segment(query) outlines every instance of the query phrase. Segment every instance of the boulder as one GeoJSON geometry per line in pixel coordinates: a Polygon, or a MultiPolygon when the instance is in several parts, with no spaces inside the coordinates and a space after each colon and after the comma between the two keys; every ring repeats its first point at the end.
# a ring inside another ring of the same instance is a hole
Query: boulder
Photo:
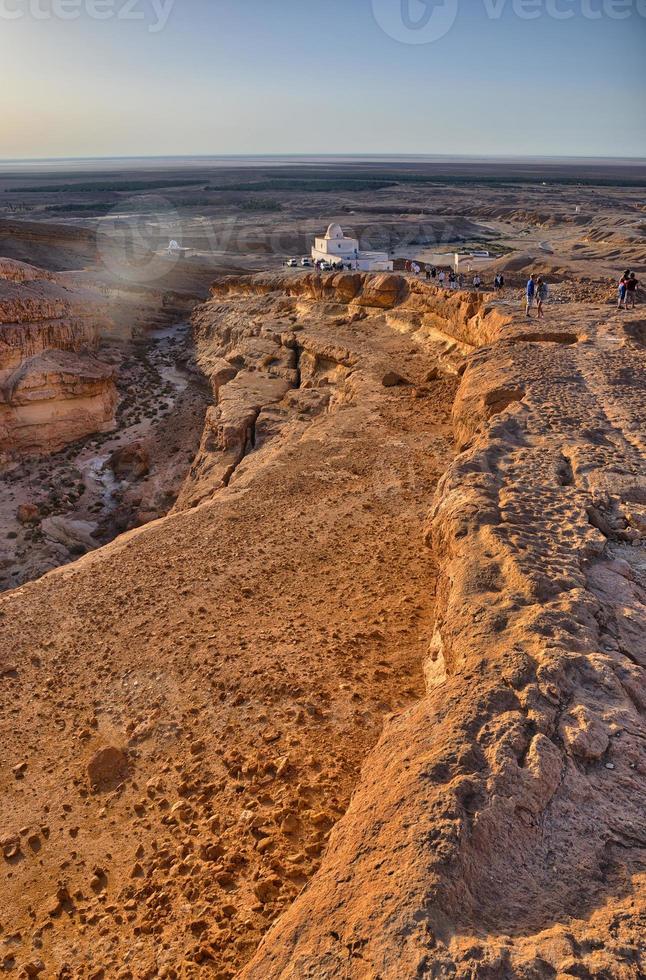
{"type": "Polygon", "coordinates": [[[37,524],[40,519],[40,511],[37,505],[29,503],[23,503],[18,506],[16,514],[18,522],[24,525],[37,524]]]}
{"type": "Polygon", "coordinates": [[[121,480],[138,480],[148,474],[150,469],[150,458],[147,450],[142,442],[135,442],[115,450],[109,459],[108,464],[117,478],[121,480]]]}
{"type": "Polygon", "coordinates": [[[128,758],[122,750],[114,746],[107,746],[96,752],[87,764],[87,772],[91,788],[95,791],[110,790],[115,788],[128,777],[129,771],[128,758]]]}
{"type": "Polygon", "coordinates": [[[395,371],[390,370],[385,372],[381,379],[383,387],[392,387],[409,384],[409,382],[395,371]]]}
{"type": "Polygon", "coordinates": [[[60,516],[51,516],[42,521],[41,528],[47,538],[62,545],[70,551],[75,552],[80,548],[84,550],[93,550],[98,547],[98,542],[91,536],[97,531],[97,525],[86,521],[74,520],[60,516]]]}

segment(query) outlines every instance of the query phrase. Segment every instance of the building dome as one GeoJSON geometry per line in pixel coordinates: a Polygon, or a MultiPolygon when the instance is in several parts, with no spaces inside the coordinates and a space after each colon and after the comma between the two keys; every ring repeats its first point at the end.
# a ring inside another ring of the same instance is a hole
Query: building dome
{"type": "Polygon", "coordinates": [[[327,239],[341,239],[345,236],[341,227],[338,223],[331,223],[328,228],[325,237],[327,239]]]}

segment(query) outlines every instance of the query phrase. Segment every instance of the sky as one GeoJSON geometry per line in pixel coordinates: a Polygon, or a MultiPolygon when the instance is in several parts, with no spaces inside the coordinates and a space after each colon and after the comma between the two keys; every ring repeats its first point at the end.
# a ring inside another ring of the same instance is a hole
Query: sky
{"type": "Polygon", "coordinates": [[[4,83],[0,88],[0,159],[70,157],[223,154],[433,154],[607,156],[646,157],[646,0],[0,0],[0,58],[4,83]]]}

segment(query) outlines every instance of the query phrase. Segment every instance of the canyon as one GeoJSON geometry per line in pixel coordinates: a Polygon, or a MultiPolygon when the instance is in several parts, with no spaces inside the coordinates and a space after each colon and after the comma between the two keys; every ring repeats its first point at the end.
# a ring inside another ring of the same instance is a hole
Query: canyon
{"type": "MultiPolygon", "coordinates": [[[[456,187],[432,210],[465,217],[455,228],[469,238],[514,234],[514,248],[490,261],[508,280],[502,290],[447,290],[409,274],[291,272],[269,248],[273,228],[284,221],[298,243],[295,195],[285,193],[281,218],[253,217],[223,254],[171,263],[151,247],[121,276],[122,255],[102,253],[100,229],[0,218],[0,331],[1,398],[0,734],[5,750],[0,773],[0,973],[9,977],[297,980],[437,978],[468,980],[635,980],[643,975],[646,922],[646,644],[646,329],[642,307],[619,311],[607,273],[619,235],[640,269],[639,207],[617,230],[602,203],[630,201],[630,189],[595,187],[597,213],[572,220],[575,190],[456,187]],[[530,267],[551,275],[546,319],[527,318],[518,291],[530,267]],[[548,234],[553,251],[539,256],[537,243],[548,234]]],[[[419,225],[423,189],[334,193],[335,215],[357,208],[356,225],[370,228],[370,208],[393,209],[395,222],[380,231],[384,243],[419,225]]]]}
{"type": "Polygon", "coordinates": [[[0,495],[0,519],[5,530],[4,546],[0,546],[0,589],[18,585],[113,539],[118,533],[166,513],[172,507],[199,440],[207,400],[205,380],[193,366],[189,316],[202,291],[196,281],[133,288],[92,272],[49,272],[15,260],[2,260],[0,267],[0,466],[4,490],[0,495]]]}

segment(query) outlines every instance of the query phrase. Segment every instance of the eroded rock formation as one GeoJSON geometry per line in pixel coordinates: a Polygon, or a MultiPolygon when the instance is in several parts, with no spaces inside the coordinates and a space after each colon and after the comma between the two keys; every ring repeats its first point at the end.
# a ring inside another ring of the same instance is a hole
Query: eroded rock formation
{"type": "Polygon", "coordinates": [[[113,425],[117,399],[114,368],[96,355],[100,331],[107,322],[106,312],[95,293],[71,289],[57,282],[52,275],[19,262],[3,259],[0,264],[0,453],[49,452],[93,432],[107,431],[113,425]]]}
{"type": "Polygon", "coordinates": [[[426,663],[427,697],[391,722],[366,765],[348,813],[333,832],[325,863],[313,882],[265,941],[245,977],[552,977],[557,976],[638,977],[643,969],[645,816],[644,694],[646,591],[643,513],[646,494],[644,347],[617,318],[568,308],[543,336],[525,325],[484,331],[491,344],[468,359],[454,408],[454,427],[461,452],[438,485],[426,540],[441,568],[436,625],[426,663]]]}
{"type": "Polygon", "coordinates": [[[639,977],[644,903],[644,632],[646,596],[643,328],[636,316],[620,320],[605,308],[562,305],[545,330],[517,320],[512,306],[435,289],[397,276],[251,277],[221,279],[194,319],[198,360],[215,394],[200,448],[174,513],[0,599],[1,736],[7,748],[2,905],[7,964],[17,969],[38,958],[47,976],[90,974],[286,978],[472,978],[639,977]],[[108,760],[109,782],[92,778],[98,760],[108,760]]]}

